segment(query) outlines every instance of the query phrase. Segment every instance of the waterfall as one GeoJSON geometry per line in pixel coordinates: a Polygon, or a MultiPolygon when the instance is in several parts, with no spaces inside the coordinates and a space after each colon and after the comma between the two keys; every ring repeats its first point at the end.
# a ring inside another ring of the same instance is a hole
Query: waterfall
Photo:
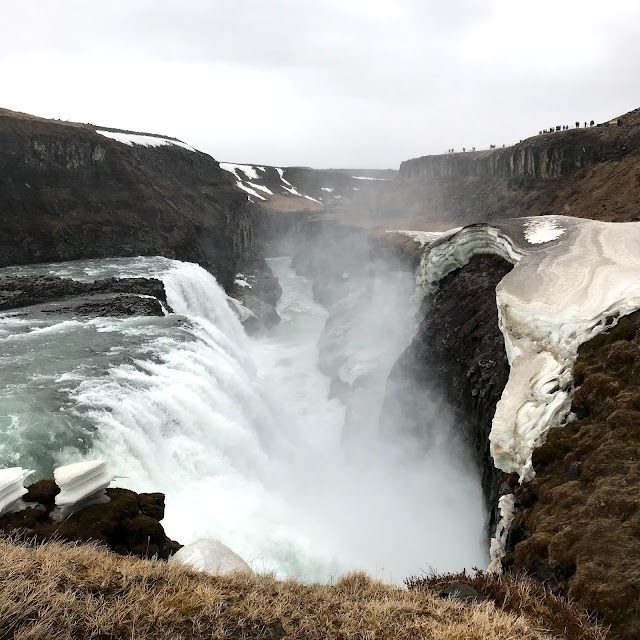
{"type": "MultiPolygon", "coordinates": [[[[386,579],[400,581],[407,575],[431,568],[450,570],[484,565],[482,501],[478,479],[455,468],[460,461],[439,451],[417,455],[416,443],[363,441],[356,455],[346,455],[340,444],[345,407],[329,396],[329,381],[317,368],[317,343],[328,313],[313,301],[309,281],[295,275],[284,258],[271,261],[285,291],[278,307],[284,322],[264,336],[248,338],[228,305],[225,294],[211,275],[197,265],[160,258],[135,258],[21,268],[31,274],[42,268],[50,273],[88,280],[116,275],[161,277],[174,313],[162,318],[106,318],[60,322],[52,319],[46,327],[18,325],[18,318],[0,338],[23,346],[14,353],[14,389],[0,397],[0,405],[34,394],[33,368],[40,363],[38,389],[47,395],[27,410],[16,410],[4,430],[26,435],[32,422],[43,435],[51,422],[60,421],[60,441],[41,436],[37,446],[49,445],[54,465],[86,458],[106,457],[118,477],[118,485],[138,491],[159,491],[166,494],[165,528],[169,536],[185,544],[201,537],[217,537],[260,571],[270,570],[308,580],[327,580],[345,570],[362,568],[386,579]]],[[[29,449],[16,435],[12,445],[29,449]]]]}

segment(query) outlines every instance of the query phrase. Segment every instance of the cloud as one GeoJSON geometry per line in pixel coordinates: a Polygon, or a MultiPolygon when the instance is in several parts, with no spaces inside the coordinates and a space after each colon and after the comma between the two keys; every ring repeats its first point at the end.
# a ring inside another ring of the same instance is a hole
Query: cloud
{"type": "Polygon", "coordinates": [[[611,117],[637,106],[637,90],[630,78],[638,76],[640,46],[633,28],[640,17],[640,6],[633,1],[612,0],[605,11],[593,0],[511,2],[506,0],[436,2],[432,0],[332,0],[301,2],[297,0],[237,0],[233,4],[216,0],[116,0],[100,4],[66,0],[54,3],[36,0],[20,3],[3,2],[0,32],[0,63],[3,69],[3,106],[43,115],[174,134],[221,159],[286,165],[343,166],[394,166],[407,157],[445,151],[450,147],[511,143],[552,124],[611,117]]]}

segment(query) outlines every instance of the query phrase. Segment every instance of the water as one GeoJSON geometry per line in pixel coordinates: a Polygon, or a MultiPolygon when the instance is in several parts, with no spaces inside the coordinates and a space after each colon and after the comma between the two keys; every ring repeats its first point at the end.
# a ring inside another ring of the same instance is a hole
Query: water
{"type": "MultiPolygon", "coordinates": [[[[341,445],[344,406],[328,397],[329,381],[317,368],[317,343],[328,313],[312,299],[310,282],[291,271],[287,257],[269,261],[284,290],[278,309],[283,321],[266,335],[248,338],[227,304],[225,295],[210,275],[197,266],[157,257],[76,262],[47,266],[46,272],[88,280],[116,275],[161,277],[174,313],[160,318],[43,320],[17,314],[0,315],[0,464],[29,466],[48,476],[53,466],[86,458],[105,457],[119,477],[117,484],[138,491],[165,492],[167,507],[164,525],[168,535],[184,543],[206,536],[218,538],[257,568],[311,580],[329,580],[345,570],[361,568],[383,578],[395,581],[427,569],[449,570],[485,565],[482,503],[479,482],[465,453],[442,447],[424,450],[415,442],[377,440],[369,436],[347,454],[341,445]]],[[[42,265],[13,269],[22,273],[42,273],[42,265]]]]}

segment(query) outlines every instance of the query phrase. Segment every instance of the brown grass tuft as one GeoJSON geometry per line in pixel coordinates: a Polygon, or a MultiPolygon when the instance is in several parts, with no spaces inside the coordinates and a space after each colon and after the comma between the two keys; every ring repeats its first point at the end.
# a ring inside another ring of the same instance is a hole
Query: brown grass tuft
{"type": "Polygon", "coordinates": [[[449,583],[456,582],[466,584],[474,588],[483,596],[491,600],[499,610],[525,617],[533,627],[546,630],[555,636],[572,640],[609,640],[611,636],[606,628],[600,625],[579,605],[553,595],[549,589],[542,584],[524,576],[499,575],[477,571],[472,576],[465,572],[445,575],[428,575],[424,577],[411,577],[404,581],[409,590],[440,593],[449,583]]]}
{"type": "Polygon", "coordinates": [[[519,613],[496,608],[492,602],[467,605],[439,598],[436,592],[426,587],[408,590],[384,584],[361,573],[346,574],[334,585],[302,584],[294,580],[278,580],[271,576],[238,574],[224,577],[212,577],[170,564],[114,555],[97,546],[64,544],[53,542],[38,546],[0,537],[0,636],[3,640],[118,639],[258,639],[302,638],[306,640],[345,639],[516,640],[550,640],[559,636],[548,633],[519,613]]]}

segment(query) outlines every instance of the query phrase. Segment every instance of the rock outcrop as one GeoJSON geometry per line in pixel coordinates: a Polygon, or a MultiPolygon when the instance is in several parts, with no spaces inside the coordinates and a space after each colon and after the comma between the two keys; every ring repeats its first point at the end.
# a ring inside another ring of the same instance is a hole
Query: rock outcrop
{"type": "Polygon", "coordinates": [[[49,313],[101,317],[150,315],[159,316],[164,315],[164,309],[169,310],[163,282],[152,278],[111,278],[88,283],[54,276],[1,276],[0,281],[0,311],[27,308],[29,313],[49,313]]]}
{"type": "Polygon", "coordinates": [[[54,522],[50,517],[55,507],[55,497],[60,490],[53,480],[42,480],[30,486],[26,495],[22,498],[27,506],[25,510],[0,517],[0,532],[5,534],[14,533],[40,541],[55,539],[84,542],[94,541],[103,544],[116,553],[147,558],[157,557],[166,560],[182,546],[167,537],[160,522],[164,516],[164,495],[160,493],[137,493],[124,489],[107,489],[106,493],[110,500],[106,503],[89,506],[72,514],[61,523],[54,522]]]}
{"type": "Polygon", "coordinates": [[[193,150],[179,141],[147,134],[133,136],[134,143],[127,143],[131,133],[81,124],[48,120],[0,109],[0,266],[90,258],[159,255],[198,263],[214,274],[225,289],[232,285],[239,263],[251,254],[252,246],[252,221],[256,211],[245,193],[237,188],[229,174],[209,155],[193,150]]]}

